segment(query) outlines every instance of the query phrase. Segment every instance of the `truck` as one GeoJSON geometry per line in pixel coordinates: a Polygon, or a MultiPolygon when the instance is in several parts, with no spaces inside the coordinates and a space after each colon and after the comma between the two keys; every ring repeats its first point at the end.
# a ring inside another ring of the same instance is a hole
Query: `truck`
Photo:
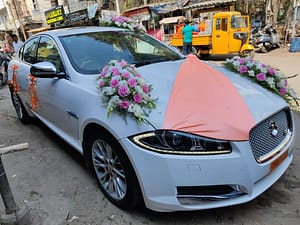
{"type": "MultiPolygon", "coordinates": [[[[234,11],[229,11],[227,12],[218,12],[213,15],[212,19],[205,20],[206,26],[204,31],[194,32],[193,33],[192,43],[193,47],[193,53],[200,57],[204,58],[211,55],[219,55],[234,54],[238,54],[242,56],[253,56],[254,52],[254,46],[249,43],[250,33],[250,23],[249,16],[242,16],[240,12],[234,11]]],[[[171,45],[176,47],[182,50],[183,44],[183,35],[180,33],[174,33],[171,39],[171,45]]]]}

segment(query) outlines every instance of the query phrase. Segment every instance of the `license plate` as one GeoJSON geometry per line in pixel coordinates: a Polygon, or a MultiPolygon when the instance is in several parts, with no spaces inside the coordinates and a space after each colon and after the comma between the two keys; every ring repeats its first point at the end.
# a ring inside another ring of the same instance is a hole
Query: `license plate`
{"type": "Polygon", "coordinates": [[[271,163],[270,168],[270,172],[274,171],[287,157],[288,155],[288,150],[286,150],[282,155],[271,163]]]}

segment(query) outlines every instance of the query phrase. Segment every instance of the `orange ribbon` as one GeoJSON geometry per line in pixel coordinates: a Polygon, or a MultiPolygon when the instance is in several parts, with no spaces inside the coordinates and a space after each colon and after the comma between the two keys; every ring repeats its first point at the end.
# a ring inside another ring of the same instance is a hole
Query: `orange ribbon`
{"type": "Polygon", "coordinates": [[[36,78],[30,74],[28,76],[29,80],[30,78],[29,94],[31,98],[31,105],[33,110],[37,110],[38,108],[38,103],[39,103],[37,95],[36,82],[36,78]]]}
{"type": "Polygon", "coordinates": [[[12,84],[13,88],[13,92],[15,93],[19,93],[20,90],[18,85],[17,78],[17,72],[18,66],[16,65],[12,65],[11,67],[13,71],[12,76],[12,80],[9,82],[12,84]]]}

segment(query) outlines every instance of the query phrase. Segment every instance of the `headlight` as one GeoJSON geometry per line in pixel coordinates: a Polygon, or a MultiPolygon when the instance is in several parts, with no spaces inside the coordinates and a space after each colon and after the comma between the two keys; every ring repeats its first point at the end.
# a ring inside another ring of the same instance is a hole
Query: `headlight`
{"type": "Polygon", "coordinates": [[[167,130],[158,130],[152,132],[144,133],[129,137],[131,141],[143,148],[157,152],[171,154],[203,155],[214,154],[223,154],[230,153],[232,149],[229,141],[219,140],[204,137],[177,131],[167,130]]]}

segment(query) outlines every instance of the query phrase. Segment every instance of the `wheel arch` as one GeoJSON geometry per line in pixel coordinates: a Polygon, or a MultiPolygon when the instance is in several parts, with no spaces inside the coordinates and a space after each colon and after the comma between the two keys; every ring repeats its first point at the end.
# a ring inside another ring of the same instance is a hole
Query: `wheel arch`
{"type": "MultiPolygon", "coordinates": [[[[88,138],[91,134],[96,132],[103,133],[111,138],[117,143],[120,148],[120,149],[128,161],[132,170],[134,173],[135,179],[137,180],[139,193],[140,195],[140,203],[138,206],[144,205],[144,198],[141,181],[140,180],[137,174],[136,168],[133,163],[131,157],[129,157],[128,153],[124,147],[112,133],[107,129],[99,124],[95,123],[89,123],[84,129],[83,133],[82,146],[83,152],[83,156],[86,160],[88,149],[88,138]]],[[[88,169],[91,169],[86,161],[88,169]]]]}

